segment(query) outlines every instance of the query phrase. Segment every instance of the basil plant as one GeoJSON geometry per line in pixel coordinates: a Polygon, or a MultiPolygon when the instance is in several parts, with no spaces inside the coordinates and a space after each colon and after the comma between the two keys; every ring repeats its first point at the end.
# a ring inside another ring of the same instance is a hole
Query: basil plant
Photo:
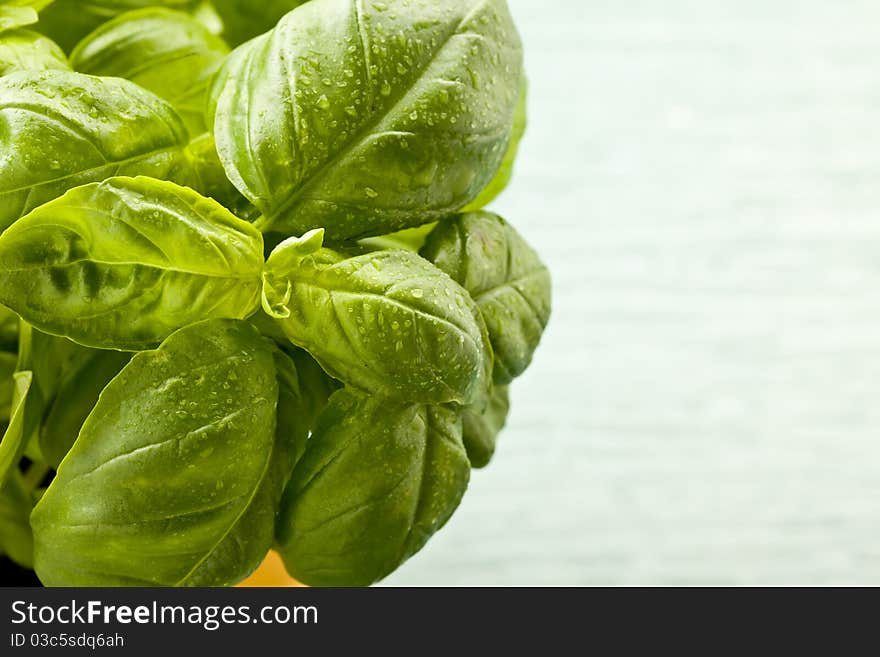
{"type": "Polygon", "coordinates": [[[225,0],[5,0],[0,5],[0,300],[0,556],[34,572],[48,586],[226,586],[241,582],[275,549],[292,577],[309,585],[362,586],[382,580],[416,552],[450,519],[465,494],[472,469],[488,465],[509,413],[511,385],[530,365],[550,316],[551,281],[546,265],[511,224],[485,208],[509,183],[527,118],[522,46],[504,0],[288,0],[260,3],[225,0]]]}

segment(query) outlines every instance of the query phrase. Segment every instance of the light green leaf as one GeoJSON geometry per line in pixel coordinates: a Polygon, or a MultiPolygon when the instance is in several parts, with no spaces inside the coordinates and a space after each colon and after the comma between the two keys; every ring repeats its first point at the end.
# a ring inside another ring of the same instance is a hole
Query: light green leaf
{"type": "Polygon", "coordinates": [[[25,413],[29,391],[31,387],[33,376],[32,372],[26,371],[14,373],[14,386],[12,404],[12,409],[8,426],[0,443],[0,486],[5,483],[11,472],[16,468],[25,448],[26,437],[25,430],[25,413]]]}
{"type": "Polygon", "coordinates": [[[6,352],[0,352],[0,430],[8,423],[12,410],[12,401],[15,387],[13,375],[16,371],[17,358],[17,354],[6,352]]]}
{"type": "Polygon", "coordinates": [[[192,135],[200,135],[206,131],[204,107],[209,80],[229,52],[229,48],[219,37],[212,34],[191,15],[158,7],[150,7],[126,13],[102,25],[79,43],[71,54],[70,60],[74,70],[92,75],[126,78],[169,102],[181,116],[192,135]]]}
{"type": "Polygon", "coordinates": [[[257,222],[260,230],[294,236],[322,226],[330,243],[373,236],[435,221],[467,205],[486,187],[500,166],[510,138],[522,71],[522,47],[504,0],[414,0],[396,9],[380,3],[346,0],[312,0],[285,16],[274,30],[243,45],[228,58],[215,81],[209,113],[221,159],[233,184],[265,215],[257,222]]]}
{"type": "Polygon", "coordinates": [[[53,4],[41,13],[37,29],[50,36],[69,53],[80,40],[104,23],[126,12],[151,6],[156,6],[184,11],[194,10],[201,0],[55,0],[53,4]]]}
{"type": "Polygon", "coordinates": [[[70,70],[70,65],[65,55],[58,45],[43,35],[28,30],[18,29],[0,34],[0,77],[18,71],[70,70]]]}
{"type": "Polygon", "coordinates": [[[261,235],[249,224],[238,219],[214,201],[172,183],[142,177],[118,178],[77,188],[19,220],[0,237],[0,300],[42,331],[64,336],[90,347],[136,351],[154,346],[175,330],[201,319],[217,317],[244,318],[258,310],[263,259],[261,235]]]}
{"type": "Polygon", "coordinates": [[[365,586],[382,579],[424,546],[428,539],[445,524],[459,504],[469,482],[470,466],[461,439],[460,414],[443,407],[401,404],[344,390],[333,395],[285,493],[278,525],[280,550],[289,573],[302,582],[318,586],[365,586]]]}
{"type": "Polygon", "coordinates": [[[331,376],[356,388],[403,400],[436,403],[473,401],[490,378],[491,356],[479,311],[467,293],[445,274],[416,254],[406,251],[383,251],[350,257],[342,253],[321,248],[321,231],[314,231],[299,239],[293,238],[280,245],[267,260],[264,287],[264,309],[276,317],[290,342],[307,350],[331,376]]]}
{"type": "Polygon", "coordinates": [[[39,12],[52,3],[54,0],[0,0],[0,32],[17,28],[35,23],[39,20],[39,12]]]}
{"type": "Polygon", "coordinates": [[[462,215],[439,224],[429,237],[421,252],[422,256],[448,274],[466,289],[475,300],[487,325],[495,357],[494,382],[501,385],[508,384],[528,367],[550,317],[552,292],[550,273],[537,254],[509,224],[495,214],[477,212],[462,215]]]}
{"type": "Polygon", "coordinates": [[[358,242],[361,246],[365,247],[370,250],[408,250],[418,253],[423,246],[428,236],[436,226],[436,222],[417,227],[406,229],[387,235],[363,239],[358,242]]]}
{"type": "Polygon", "coordinates": [[[179,117],[167,103],[131,82],[114,78],[98,78],[71,72],[70,71],[19,72],[0,78],[0,153],[14,153],[15,157],[0,158],[0,231],[34,209],[75,187],[117,175],[149,175],[161,178],[190,180],[183,151],[188,141],[187,132],[179,117]]]}
{"type": "Polygon", "coordinates": [[[278,393],[271,346],[248,323],[232,320],[209,320],[180,330],[167,339],[157,351],[139,353],[106,388],[33,515],[36,572],[47,586],[112,586],[116,585],[215,586],[236,583],[256,568],[272,544],[276,504],[283,483],[275,478],[275,416],[278,393]]]}
{"type": "Polygon", "coordinates": [[[214,140],[211,134],[206,133],[192,140],[185,151],[193,176],[189,185],[203,195],[214,199],[241,218],[246,218],[241,215],[252,207],[249,203],[237,190],[227,177],[217,154],[214,140]]]}

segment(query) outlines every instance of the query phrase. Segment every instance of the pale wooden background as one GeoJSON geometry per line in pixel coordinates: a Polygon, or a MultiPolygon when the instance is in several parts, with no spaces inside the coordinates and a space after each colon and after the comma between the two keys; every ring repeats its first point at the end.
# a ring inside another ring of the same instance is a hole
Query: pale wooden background
{"type": "Polygon", "coordinates": [[[458,514],[427,548],[387,581],[396,585],[880,583],[880,107],[880,6],[874,0],[511,0],[527,46],[532,121],[513,187],[498,206],[540,250],[555,274],[555,315],[533,368],[514,389],[514,410],[497,459],[487,471],[477,474],[458,514]]]}

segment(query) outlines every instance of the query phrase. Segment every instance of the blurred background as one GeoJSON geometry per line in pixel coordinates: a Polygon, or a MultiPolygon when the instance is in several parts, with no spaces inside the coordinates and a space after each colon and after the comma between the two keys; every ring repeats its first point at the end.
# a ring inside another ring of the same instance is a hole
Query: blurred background
{"type": "Polygon", "coordinates": [[[486,471],[476,472],[462,506],[443,532],[385,583],[402,585],[880,584],[880,132],[880,41],[877,37],[880,6],[864,0],[782,0],[509,0],[524,38],[530,84],[530,125],[510,189],[495,205],[537,248],[555,275],[554,317],[532,367],[513,387],[513,410],[496,458],[486,471]]]}

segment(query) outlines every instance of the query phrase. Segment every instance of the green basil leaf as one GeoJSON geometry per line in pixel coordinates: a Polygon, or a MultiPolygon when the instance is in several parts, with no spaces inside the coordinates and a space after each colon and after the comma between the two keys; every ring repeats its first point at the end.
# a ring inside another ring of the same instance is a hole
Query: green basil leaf
{"type": "Polygon", "coordinates": [[[70,62],[75,70],[92,75],[117,77],[129,79],[167,101],[175,108],[193,135],[198,135],[205,132],[204,108],[208,82],[229,52],[229,47],[219,37],[212,34],[191,15],[159,7],[151,7],[126,13],[102,25],[79,43],[71,54],[70,62]]]}
{"type": "Polygon", "coordinates": [[[472,467],[477,468],[482,468],[488,465],[495,452],[498,435],[505,426],[510,407],[508,386],[495,386],[488,398],[481,404],[466,408],[462,413],[463,431],[463,442],[472,467]]]}
{"type": "Polygon", "coordinates": [[[244,219],[242,212],[246,210],[250,204],[237,190],[227,177],[217,154],[214,140],[211,134],[206,133],[192,140],[185,151],[193,174],[190,186],[205,196],[215,199],[239,217],[244,219]]]}
{"type": "Polygon", "coordinates": [[[276,437],[277,443],[283,447],[280,454],[281,458],[277,459],[285,485],[295,465],[302,456],[318,411],[310,407],[301,385],[297,368],[293,361],[282,349],[277,348],[273,350],[279,391],[276,437]]]}
{"type": "Polygon", "coordinates": [[[39,71],[56,69],[61,70],[70,70],[70,66],[64,53],[57,44],[41,34],[27,30],[20,29],[0,34],[0,76],[4,76],[17,71],[39,71]]]}
{"type": "Polygon", "coordinates": [[[475,399],[490,376],[491,360],[479,312],[469,295],[448,276],[416,254],[405,251],[382,251],[349,258],[321,246],[322,231],[314,231],[300,239],[292,238],[277,248],[267,261],[264,288],[264,309],[279,318],[282,329],[292,343],[307,350],[332,377],[360,389],[404,400],[431,403],[456,402],[466,404],[475,399]]]}
{"type": "Polygon", "coordinates": [[[56,469],[73,445],[85,420],[95,406],[102,391],[130,360],[130,354],[113,351],[87,350],[87,357],[66,368],[55,395],[43,421],[39,436],[40,450],[46,462],[56,469]]]}
{"type": "Polygon", "coordinates": [[[462,212],[469,212],[482,209],[496,199],[507,187],[513,176],[514,166],[518,153],[521,141],[527,128],[527,81],[523,76],[521,90],[514,118],[513,130],[508,148],[498,172],[486,188],[480,193],[478,197],[465,208],[462,212]]]}
{"type": "Polygon", "coordinates": [[[33,373],[28,371],[15,373],[12,406],[9,423],[0,443],[0,486],[4,483],[17,466],[26,446],[25,420],[27,401],[33,378],[33,373]]]}
{"type": "Polygon", "coordinates": [[[10,475],[6,482],[0,485],[0,554],[6,554],[12,561],[25,568],[33,568],[33,536],[29,521],[30,514],[33,507],[30,497],[24,487],[19,472],[15,469],[10,475]]]}
{"type": "Polygon", "coordinates": [[[238,219],[214,201],[173,183],[141,178],[117,178],[77,188],[22,218],[0,236],[0,300],[42,331],[68,337],[86,346],[124,350],[140,350],[157,344],[175,330],[204,318],[244,318],[258,309],[263,256],[261,235],[249,224],[238,219]]]}
{"type": "Polygon", "coordinates": [[[17,354],[6,352],[0,352],[0,424],[8,424],[12,410],[12,403],[14,391],[14,380],[13,376],[17,368],[17,354]]]}
{"type": "Polygon", "coordinates": [[[227,585],[243,579],[259,564],[271,546],[277,501],[282,483],[274,479],[275,419],[278,391],[271,347],[248,323],[232,320],[207,320],[176,332],[155,351],[138,353],[104,391],[31,518],[35,539],[35,566],[40,579],[48,586],[168,585],[183,586],[227,585]]]}
{"type": "Polygon", "coordinates": [[[84,37],[104,23],[126,12],[151,6],[157,6],[184,11],[195,9],[200,0],[55,0],[53,4],[41,13],[37,29],[51,37],[68,52],[84,37]]]}
{"type": "Polygon", "coordinates": [[[264,0],[257,2],[250,0],[213,0],[213,5],[223,24],[223,37],[231,45],[236,46],[270,30],[290,11],[303,4],[307,0],[264,0]]]}
{"type": "Polygon", "coordinates": [[[51,4],[54,0],[0,0],[0,32],[36,23],[39,19],[39,12],[51,4]]]}
{"type": "Polygon", "coordinates": [[[19,318],[14,312],[4,306],[0,306],[0,350],[10,352],[18,352],[19,328],[19,318]]]}
{"type": "Polygon", "coordinates": [[[76,369],[93,351],[65,339],[49,335],[35,329],[26,323],[21,321],[20,336],[20,345],[16,370],[20,372],[26,371],[32,373],[32,381],[28,391],[22,431],[25,448],[24,454],[33,461],[44,462],[45,458],[41,451],[39,438],[42,421],[56,394],[66,371],[76,369]]]}
{"type": "Polygon", "coordinates": [[[232,182],[265,215],[257,222],[262,231],[296,235],[323,226],[330,242],[377,235],[432,222],[468,205],[495,176],[508,146],[522,73],[522,47],[504,0],[414,0],[392,11],[384,4],[345,0],[311,0],[284,17],[275,29],[235,50],[218,74],[209,108],[220,157],[232,182]]]}
{"type": "Polygon", "coordinates": [[[302,349],[296,348],[289,344],[281,348],[295,363],[298,375],[300,387],[300,395],[304,402],[303,407],[307,415],[309,427],[313,428],[317,418],[327,405],[331,396],[342,387],[341,383],[327,374],[310,354],[302,349]]]}
{"type": "Polygon", "coordinates": [[[436,222],[414,228],[406,229],[387,235],[359,240],[358,244],[370,250],[408,250],[418,253],[423,246],[428,236],[436,226],[436,222]]]}
{"type": "Polygon", "coordinates": [[[495,357],[494,381],[500,385],[508,384],[528,367],[550,317],[552,292],[550,273],[535,252],[509,224],[496,215],[479,212],[465,214],[441,223],[430,236],[421,254],[463,286],[476,301],[486,322],[495,357]]]}
{"type": "Polygon", "coordinates": [[[305,584],[325,586],[365,586],[383,578],[423,547],[429,538],[444,525],[459,504],[469,481],[470,466],[461,439],[460,414],[443,407],[395,404],[383,399],[343,390],[333,395],[285,492],[278,524],[280,551],[289,572],[305,584]]]}
{"type": "Polygon", "coordinates": [[[26,213],[82,184],[101,181],[113,175],[146,175],[173,179],[190,174],[180,169],[187,164],[183,152],[188,140],[186,129],[173,109],[159,98],[130,82],[114,78],[98,78],[66,71],[19,72],[0,78],[0,151],[16,156],[0,158],[0,232],[26,213]]]}

